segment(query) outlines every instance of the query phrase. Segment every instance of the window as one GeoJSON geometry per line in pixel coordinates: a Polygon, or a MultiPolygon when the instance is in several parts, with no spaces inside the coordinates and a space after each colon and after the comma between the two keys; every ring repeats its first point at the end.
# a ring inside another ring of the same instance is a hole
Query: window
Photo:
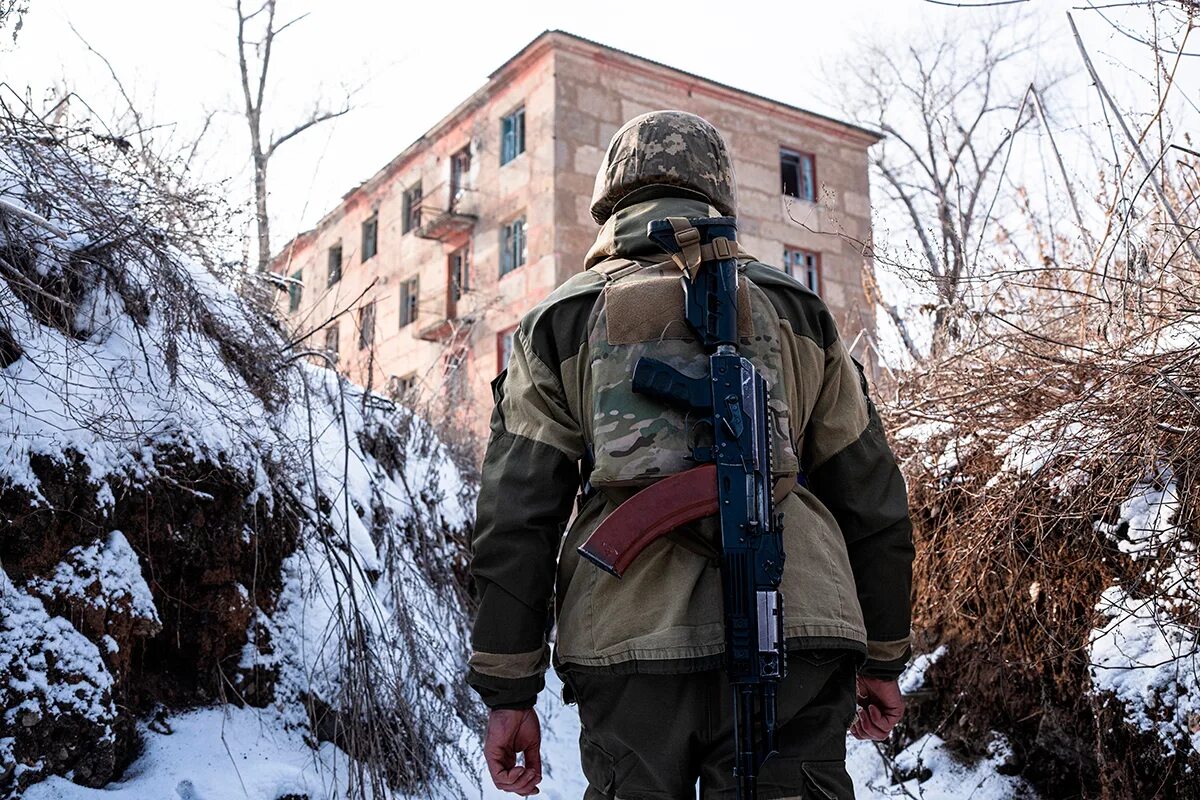
{"type": "Polygon", "coordinates": [[[328,253],[328,275],[327,286],[331,286],[340,281],[342,274],[342,246],[340,242],[330,247],[328,253]]]}
{"type": "Polygon", "coordinates": [[[366,220],[362,224],[362,245],[361,250],[363,263],[377,254],[378,238],[378,212],[376,211],[366,220]]]}
{"type": "Polygon", "coordinates": [[[782,193],[787,196],[810,201],[815,201],[815,161],[813,155],[784,149],[780,149],[780,154],[782,189],[782,193]]]}
{"type": "Polygon", "coordinates": [[[325,342],[324,349],[327,354],[336,361],[339,351],[339,327],[337,322],[333,322],[330,327],[325,330],[325,342]]]}
{"type": "Polygon", "coordinates": [[[523,216],[503,226],[501,241],[501,252],[500,275],[504,275],[523,265],[527,261],[525,220],[523,216]]]}
{"type": "Polygon", "coordinates": [[[814,292],[819,293],[821,288],[820,259],[819,253],[801,249],[785,248],[784,253],[784,269],[787,274],[795,278],[814,292]]]}
{"type": "Polygon", "coordinates": [[[422,192],[422,186],[420,182],[410,188],[403,193],[403,219],[402,232],[406,234],[418,227],[420,223],[422,192]]]}
{"type": "Polygon", "coordinates": [[[418,314],[418,305],[419,285],[418,278],[414,277],[402,283],[400,289],[400,320],[399,327],[403,328],[415,321],[418,314]]]}
{"type": "Polygon", "coordinates": [[[369,302],[358,310],[358,326],[359,330],[358,347],[361,350],[372,346],[374,340],[375,324],[375,306],[374,302],[369,302]]]}
{"type": "Polygon", "coordinates": [[[291,275],[288,285],[289,301],[289,312],[294,312],[298,310],[300,306],[302,298],[303,287],[302,276],[303,278],[302,270],[298,270],[291,275]]]}
{"type": "Polygon", "coordinates": [[[470,289],[470,278],[469,247],[465,246],[450,254],[448,258],[448,267],[450,283],[450,292],[452,300],[457,301],[470,289]]]}
{"type": "Polygon", "coordinates": [[[460,201],[468,186],[471,157],[469,145],[451,156],[450,173],[450,194],[449,209],[453,211],[460,201]]]}
{"type": "Polygon", "coordinates": [[[396,401],[403,401],[411,398],[414,393],[416,385],[416,373],[410,373],[403,376],[393,376],[391,379],[391,388],[392,399],[396,401]]]}
{"type": "Polygon", "coordinates": [[[508,366],[513,347],[514,338],[517,328],[514,327],[497,334],[497,346],[498,372],[504,371],[508,366]]]}
{"type": "Polygon", "coordinates": [[[507,164],[525,151],[525,110],[523,106],[501,119],[501,165],[507,164]]]}

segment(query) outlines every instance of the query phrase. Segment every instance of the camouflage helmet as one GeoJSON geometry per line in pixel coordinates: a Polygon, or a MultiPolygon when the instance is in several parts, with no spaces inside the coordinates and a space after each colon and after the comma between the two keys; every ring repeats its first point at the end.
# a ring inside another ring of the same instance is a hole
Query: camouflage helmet
{"type": "Polygon", "coordinates": [[[634,190],[654,184],[682,187],[703,194],[721,214],[736,215],[736,185],[732,161],[723,137],[710,123],[698,116],[681,111],[665,110],[652,112],[631,119],[613,136],[597,175],[591,205],[591,215],[601,225],[610,217],[616,205],[634,190]]]}

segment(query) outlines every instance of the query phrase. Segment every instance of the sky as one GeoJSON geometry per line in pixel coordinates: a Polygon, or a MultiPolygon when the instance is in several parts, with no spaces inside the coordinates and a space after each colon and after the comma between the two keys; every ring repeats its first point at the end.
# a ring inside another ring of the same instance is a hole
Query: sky
{"type": "MultiPolygon", "coordinates": [[[[268,86],[267,128],[285,131],[323,99],[335,104],[352,91],[354,111],[288,142],[271,163],[272,247],[314,224],[348,190],[376,171],[485,82],[487,75],[545,29],[561,29],[791,104],[839,116],[835,66],[856,53],[868,39],[883,37],[903,47],[938,25],[958,25],[983,15],[1031,14],[1044,44],[1028,57],[1030,77],[1065,63],[1070,80],[1066,90],[1080,118],[1095,118],[1099,106],[1081,71],[1065,15],[1088,0],[1038,0],[999,9],[956,9],[919,0],[840,0],[836,3],[690,0],[688,4],[555,2],[516,0],[504,2],[383,2],[379,0],[279,0],[280,18],[308,15],[277,39],[268,86]]],[[[146,118],[153,121],[156,146],[184,147],[211,113],[212,124],[194,168],[207,181],[228,180],[231,200],[249,199],[250,178],[237,65],[234,0],[33,0],[17,45],[0,48],[0,77],[38,109],[66,86],[102,113],[122,104],[107,67],[84,43],[105,56],[146,118]]],[[[1093,10],[1072,11],[1097,64],[1118,95],[1144,88],[1144,49],[1117,33],[1093,10]]],[[[1200,86],[1200,58],[1186,58],[1185,68],[1200,86]]],[[[1200,112],[1188,107],[1182,125],[1193,129],[1200,112]]],[[[1132,10],[1117,8],[1104,13],[1118,15],[1132,10]]]]}

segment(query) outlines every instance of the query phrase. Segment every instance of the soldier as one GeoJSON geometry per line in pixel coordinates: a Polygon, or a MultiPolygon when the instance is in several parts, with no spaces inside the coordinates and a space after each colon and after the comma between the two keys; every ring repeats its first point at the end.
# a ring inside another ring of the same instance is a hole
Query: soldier
{"type": "MultiPolygon", "coordinates": [[[[619,581],[580,559],[575,550],[607,515],[642,486],[686,469],[690,432],[685,419],[630,389],[629,377],[639,356],[650,355],[685,371],[705,357],[684,325],[680,272],[646,236],[650,219],[737,214],[733,165],[721,135],[695,115],[663,110],[632,119],[614,135],[598,174],[590,211],[601,228],[583,268],[522,319],[507,370],[493,382],[495,403],[478,507],[471,568],[479,594],[468,680],[490,709],[484,751],[495,786],[522,795],[535,794],[541,777],[539,722],[533,707],[552,657],[547,635],[557,623],[553,665],[564,681],[564,697],[579,706],[581,762],[589,785],[585,798],[695,798],[731,796],[733,751],[731,689],[720,668],[724,640],[716,537],[711,519],[676,531],[648,547],[619,581]]],[[[739,251],[739,349],[768,379],[773,441],[772,475],[787,557],[782,584],[788,667],[778,693],[778,754],[765,762],[758,780],[760,797],[854,797],[845,762],[846,729],[859,738],[884,739],[903,713],[897,678],[910,654],[911,529],[904,486],[859,366],[849,355],[821,298],[785,274],[739,251]]]]}

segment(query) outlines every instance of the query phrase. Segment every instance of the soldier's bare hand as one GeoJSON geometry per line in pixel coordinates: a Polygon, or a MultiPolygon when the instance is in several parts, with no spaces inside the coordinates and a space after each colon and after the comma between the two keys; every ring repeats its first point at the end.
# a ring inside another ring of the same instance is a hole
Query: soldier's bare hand
{"type": "Polygon", "coordinates": [[[542,775],[540,752],[540,723],[533,708],[513,710],[507,709],[492,710],[489,715],[484,745],[484,754],[492,780],[498,789],[524,796],[537,794],[542,775]],[[523,757],[523,764],[517,764],[518,753],[523,757]]]}
{"type": "Polygon", "coordinates": [[[903,714],[905,706],[897,681],[859,676],[857,680],[857,696],[858,712],[850,730],[856,739],[879,741],[886,739],[903,714]]]}

